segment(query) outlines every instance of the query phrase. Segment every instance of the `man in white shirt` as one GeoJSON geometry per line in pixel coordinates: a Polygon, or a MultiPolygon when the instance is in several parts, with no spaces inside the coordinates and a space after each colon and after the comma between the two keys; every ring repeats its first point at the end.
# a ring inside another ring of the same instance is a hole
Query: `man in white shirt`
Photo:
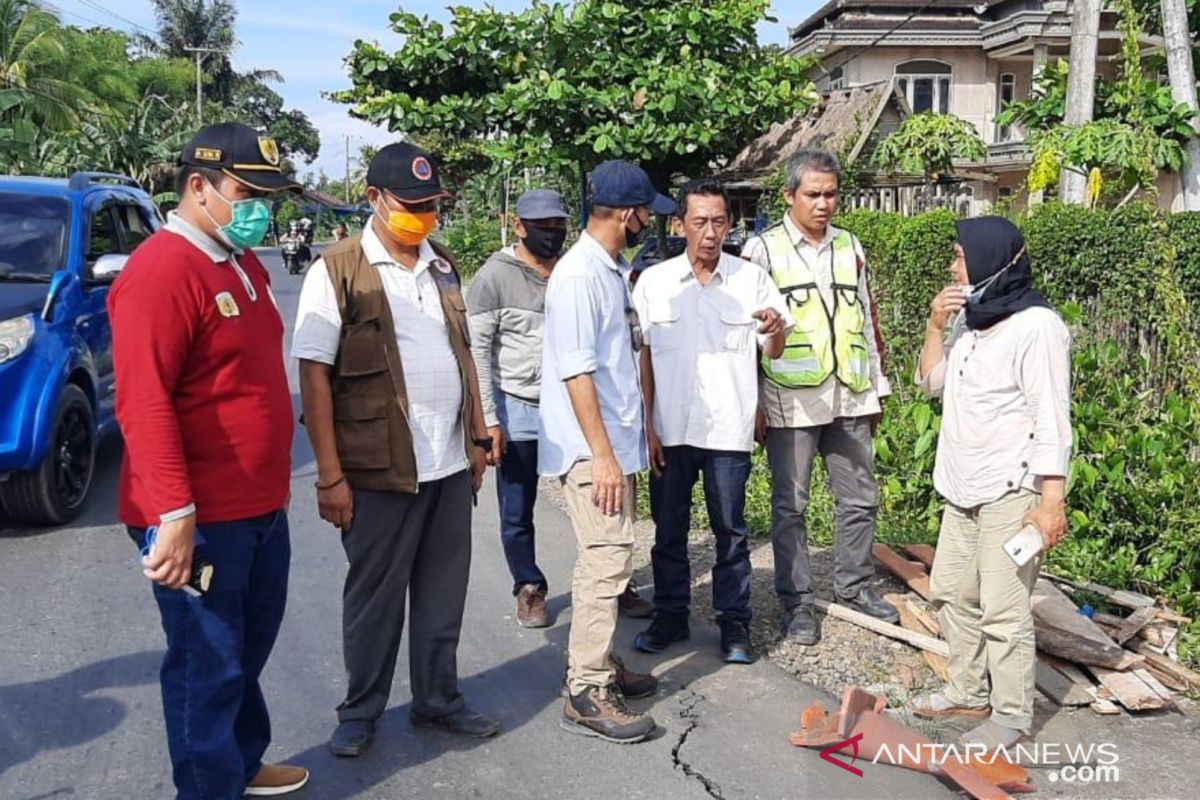
{"type": "Polygon", "coordinates": [[[763,430],[772,477],[772,541],[775,564],[775,590],[784,609],[781,633],[796,644],[811,645],[819,641],[807,541],[806,520],[813,462],[818,453],[823,456],[836,506],[835,601],[879,619],[898,623],[898,612],[867,584],[874,572],[871,550],[875,537],[878,494],[874,471],[873,433],[881,414],[881,399],[891,393],[884,369],[862,246],[851,233],[829,225],[839,201],[840,164],[829,151],[806,147],[790,159],[784,196],[790,208],[783,221],[747,243],[742,255],[767,269],[787,300],[796,324],[779,359],[763,359],[759,427],[763,430]]]}
{"type": "Polygon", "coordinates": [[[956,283],[935,297],[915,379],[928,395],[944,399],[934,476],[935,488],[947,501],[931,576],[931,592],[950,651],[947,667],[950,682],[940,691],[911,700],[909,710],[922,717],[991,717],[962,739],[988,747],[1013,746],[1032,727],[1036,650],[1031,598],[1043,558],[1040,554],[1018,567],[1003,546],[1029,522],[1040,532],[1044,549],[1052,548],[1066,532],[1065,485],[1073,443],[1070,416],[1070,333],[1059,315],[1032,285],[1032,270],[1020,230],[1000,216],[959,221],[956,257],[950,268],[956,283]],[[945,329],[952,316],[956,320],[948,335],[945,329]]]}
{"type": "Polygon", "coordinates": [[[561,725],[567,731],[621,743],[641,742],[656,728],[652,716],[629,710],[625,698],[654,693],[657,683],[652,676],[633,675],[611,657],[620,596],[626,589],[632,572],[634,495],[633,476],[648,465],[637,356],[642,336],[628,287],[629,265],[620,254],[637,243],[655,213],[671,213],[675,203],[656,192],[644,170],[628,162],[608,161],[595,168],[589,182],[591,217],[578,242],[562,257],[547,283],[538,454],[539,474],[561,481],[578,544],[572,589],[572,621],[568,645],[568,696],[561,725]]]}
{"type": "Polygon", "coordinates": [[[344,595],[343,644],[348,686],[329,745],[336,756],[358,757],[373,739],[375,721],[386,709],[408,605],[412,723],[475,737],[494,736],[499,725],[467,709],[458,688],[456,656],[468,584],[473,496],[480,487],[490,445],[483,416],[475,367],[469,348],[466,308],[451,253],[427,238],[436,227],[436,202],[444,196],[431,156],[410,144],[401,142],[379,150],[367,170],[368,198],[375,214],[360,236],[332,245],[308,273],[300,297],[292,355],[299,359],[305,421],[317,463],[317,497],[320,516],[340,529],[349,564],[344,595]]]}
{"type": "Polygon", "coordinates": [[[651,466],[650,500],[657,533],[651,557],[654,574],[654,621],[633,641],[636,649],[654,653],[689,637],[690,571],[687,546],[693,486],[703,474],[705,498],[718,553],[713,571],[713,603],[721,633],[722,656],[729,663],[752,663],[756,657],[749,637],[751,564],[745,513],[745,488],[750,474],[757,403],[757,367],[759,346],[768,358],[779,358],[793,323],[785,302],[768,274],[757,266],[721,251],[731,224],[729,199],[720,182],[698,179],[683,186],[675,211],[687,242],[686,253],[646,269],[634,290],[634,300],[645,335],[641,368],[651,466]]]}

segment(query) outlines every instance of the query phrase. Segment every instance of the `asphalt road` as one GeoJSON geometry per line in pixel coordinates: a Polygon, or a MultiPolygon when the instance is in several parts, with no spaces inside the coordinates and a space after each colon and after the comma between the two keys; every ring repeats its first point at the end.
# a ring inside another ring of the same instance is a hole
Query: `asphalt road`
{"type": "MultiPolygon", "coordinates": [[[[550,606],[558,622],[544,631],[522,630],[513,621],[511,583],[500,549],[491,476],[476,513],[470,594],[458,663],[468,704],[501,720],[503,733],[491,741],[471,742],[411,728],[408,718],[409,689],[403,651],[389,710],[383,715],[374,749],[358,760],[335,760],[325,747],[343,687],[340,642],[340,594],[345,562],[336,532],[317,517],[311,485],[315,468],[302,430],[293,445],[292,570],[287,615],[264,681],[276,732],[268,759],[303,764],[314,773],[304,798],[623,798],[921,798],[955,795],[930,776],[866,764],[861,778],[788,744],[803,707],[820,696],[834,709],[837,702],[763,661],[751,667],[726,667],[715,655],[718,634],[708,623],[694,622],[692,641],[655,659],[629,653],[632,636],[645,623],[622,621],[617,645],[632,667],[653,670],[662,680],[658,696],[635,704],[655,715],[660,731],[647,743],[624,747],[563,733],[558,726],[575,539],[564,515],[545,501],[537,509],[539,556],[550,579],[550,606]]],[[[156,676],[164,644],[149,586],[139,572],[135,550],[115,520],[116,477],[122,448],[115,437],[101,446],[96,488],[84,516],[60,529],[4,529],[0,548],[0,800],[161,798],[173,796],[156,676]]],[[[283,272],[276,251],[264,251],[279,305],[291,327],[302,279],[283,272]]],[[[289,378],[298,403],[295,364],[289,364],[289,378]]]]}

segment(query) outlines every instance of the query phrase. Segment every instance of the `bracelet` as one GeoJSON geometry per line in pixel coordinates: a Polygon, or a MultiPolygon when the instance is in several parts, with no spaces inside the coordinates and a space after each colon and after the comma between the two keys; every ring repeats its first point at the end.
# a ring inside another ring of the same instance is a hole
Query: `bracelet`
{"type": "Polygon", "coordinates": [[[324,486],[318,481],[313,484],[318,491],[325,491],[336,487],[347,480],[344,474],[333,482],[324,486]]]}

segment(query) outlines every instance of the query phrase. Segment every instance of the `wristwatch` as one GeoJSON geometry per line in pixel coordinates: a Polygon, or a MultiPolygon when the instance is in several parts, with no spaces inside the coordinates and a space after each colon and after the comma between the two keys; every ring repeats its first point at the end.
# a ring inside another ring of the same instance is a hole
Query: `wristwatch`
{"type": "Polygon", "coordinates": [[[493,440],[490,435],[484,438],[474,438],[473,443],[479,448],[485,451],[490,451],[493,446],[493,440]]]}

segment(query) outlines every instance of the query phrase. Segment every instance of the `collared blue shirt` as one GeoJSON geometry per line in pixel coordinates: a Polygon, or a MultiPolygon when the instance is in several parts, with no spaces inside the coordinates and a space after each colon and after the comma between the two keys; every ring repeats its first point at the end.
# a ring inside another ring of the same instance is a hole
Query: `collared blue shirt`
{"type": "Polygon", "coordinates": [[[647,451],[637,353],[634,348],[634,332],[637,320],[628,286],[629,264],[622,259],[616,260],[586,231],[555,267],[548,284],[546,297],[539,437],[539,473],[550,477],[565,475],[576,461],[593,457],[570,401],[565,380],[590,373],[597,391],[601,415],[615,455],[625,475],[647,468],[647,451]]]}

